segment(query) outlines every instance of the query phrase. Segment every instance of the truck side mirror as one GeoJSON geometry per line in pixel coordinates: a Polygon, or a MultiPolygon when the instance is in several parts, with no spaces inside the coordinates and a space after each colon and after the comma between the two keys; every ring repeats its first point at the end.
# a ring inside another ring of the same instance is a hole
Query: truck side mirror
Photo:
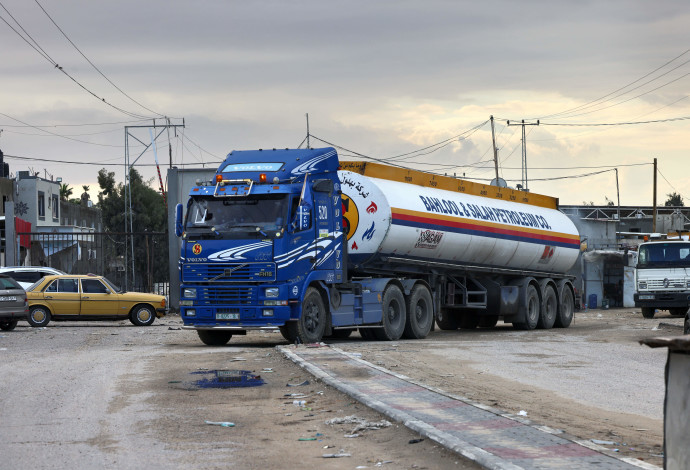
{"type": "Polygon", "coordinates": [[[183,205],[178,203],[176,206],[175,227],[175,232],[176,236],[180,237],[181,236],[183,232],[182,218],[183,210],[183,205]]]}

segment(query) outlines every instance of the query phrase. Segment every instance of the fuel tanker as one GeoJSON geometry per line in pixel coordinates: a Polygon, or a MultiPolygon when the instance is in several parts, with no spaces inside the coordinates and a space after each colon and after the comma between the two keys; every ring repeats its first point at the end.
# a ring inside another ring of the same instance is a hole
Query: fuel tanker
{"type": "Polygon", "coordinates": [[[192,189],[186,207],[177,205],[176,233],[182,237],[180,310],[185,329],[196,329],[202,342],[212,345],[226,344],[234,334],[243,334],[252,329],[278,328],[290,342],[318,342],[324,337],[346,337],[356,330],[366,339],[390,340],[427,337],[435,322],[441,329],[492,327],[500,320],[520,329],[569,327],[574,313],[573,277],[566,274],[578,258],[580,239],[574,224],[558,210],[556,198],[369,162],[340,161],[334,148],[237,151],[230,153],[216,172],[214,181],[200,182],[192,189]]]}

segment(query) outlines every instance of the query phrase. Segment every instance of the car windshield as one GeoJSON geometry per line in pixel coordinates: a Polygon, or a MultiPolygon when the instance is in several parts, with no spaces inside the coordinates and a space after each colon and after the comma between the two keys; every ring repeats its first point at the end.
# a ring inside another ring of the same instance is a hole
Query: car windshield
{"type": "Polygon", "coordinates": [[[205,238],[245,238],[249,235],[264,238],[273,238],[280,235],[285,227],[287,212],[287,194],[269,194],[267,195],[254,195],[247,197],[227,197],[223,198],[205,197],[193,197],[190,202],[185,225],[185,230],[190,236],[205,238]]]}
{"type": "Polygon", "coordinates": [[[42,278],[35,282],[25,289],[27,292],[32,291],[42,282],[43,278],[42,278]]]}
{"type": "Polygon", "coordinates": [[[639,246],[638,267],[644,268],[659,267],[685,267],[690,268],[690,243],[676,242],[670,242],[666,243],[656,243],[639,246]]]}

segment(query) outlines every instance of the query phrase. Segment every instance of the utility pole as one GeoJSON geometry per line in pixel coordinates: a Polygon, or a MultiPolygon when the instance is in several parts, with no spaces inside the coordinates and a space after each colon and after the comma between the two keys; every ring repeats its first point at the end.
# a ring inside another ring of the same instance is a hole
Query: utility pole
{"type": "Polygon", "coordinates": [[[491,124],[493,153],[494,157],[495,171],[496,185],[499,186],[499,179],[498,158],[495,138],[494,119],[493,114],[490,117],[491,124]]]}
{"type": "Polygon", "coordinates": [[[515,123],[511,124],[511,122],[507,121],[507,126],[516,125],[522,125],[522,183],[524,191],[529,191],[528,187],[527,166],[526,134],[525,130],[525,126],[538,126],[540,122],[538,119],[535,123],[525,123],[524,119],[519,123],[515,123]]]}
{"type": "Polygon", "coordinates": [[[618,172],[618,168],[615,168],[616,179],[617,195],[617,205],[618,203],[617,212],[617,219],[620,224],[620,198],[619,187],[618,172]]]}
{"type": "Polygon", "coordinates": [[[309,118],[308,113],[306,113],[305,116],[306,116],[307,134],[306,138],[307,140],[307,149],[311,148],[310,147],[310,137],[309,118]]]}
{"type": "Polygon", "coordinates": [[[653,163],[653,217],[652,232],[656,234],[657,228],[657,158],[654,158],[653,163]]]}

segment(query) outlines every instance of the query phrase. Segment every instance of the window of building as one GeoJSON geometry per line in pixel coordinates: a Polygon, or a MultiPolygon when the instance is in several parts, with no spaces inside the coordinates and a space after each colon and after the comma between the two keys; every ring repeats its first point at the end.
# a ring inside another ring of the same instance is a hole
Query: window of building
{"type": "Polygon", "coordinates": [[[38,217],[42,220],[46,219],[45,218],[45,195],[44,193],[39,191],[38,194],[38,217]]]}
{"type": "Polygon", "coordinates": [[[51,196],[52,202],[52,215],[55,222],[59,221],[59,209],[60,205],[59,202],[58,195],[53,195],[51,196]]]}

